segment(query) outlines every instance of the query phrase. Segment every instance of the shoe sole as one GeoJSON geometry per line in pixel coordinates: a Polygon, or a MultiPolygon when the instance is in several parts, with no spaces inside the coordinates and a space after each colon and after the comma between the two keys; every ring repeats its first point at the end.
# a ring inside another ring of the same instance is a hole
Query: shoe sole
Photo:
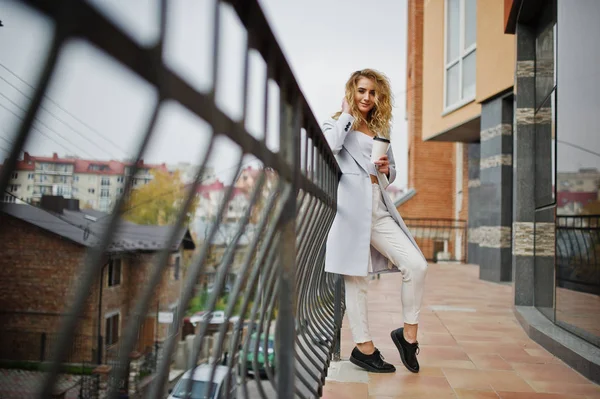
{"type": "Polygon", "coordinates": [[[414,373],[418,373],[419,371],[418,369],[414,369],[408,365],[404,355],[402,347],[400,342],[398,338],[396,337],[395,330],[391,332],[391,337],[399,352],[402,362],[406,368],[410,371],[414,373]]]}
{"type": "Polygon", "coordinates": [[[388,370],[383,370],[377,369],[351,356],[349,359],[351,363],[366,370],[370,372],[377,373],[392,373],[396,371],[396,369],[395,368],[388,370]]]}

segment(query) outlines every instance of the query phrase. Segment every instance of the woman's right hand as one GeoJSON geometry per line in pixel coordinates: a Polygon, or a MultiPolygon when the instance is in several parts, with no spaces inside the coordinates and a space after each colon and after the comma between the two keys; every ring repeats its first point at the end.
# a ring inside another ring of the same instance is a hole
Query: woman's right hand
{"type": "Polygon", "coordinates": [[[342,104],[342,112],[345,113],[350,114],[351,110],[350,111],[350,106],[346,98],[344,96],[342,104]]]}

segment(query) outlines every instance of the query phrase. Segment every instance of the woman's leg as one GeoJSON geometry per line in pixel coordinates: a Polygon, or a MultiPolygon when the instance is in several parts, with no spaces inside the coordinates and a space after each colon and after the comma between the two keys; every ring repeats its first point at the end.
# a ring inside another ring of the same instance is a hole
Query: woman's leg
{"type": "Polygon", "coordinates": [[[374,346],[368,329],[367,304],[368,277],[344,276],[345,280],[346,298],[346,309],[353,338],[356,344],[349,358],[350,362],[370,372],[381,373],[389,373],[397,371],[392,364],[386,362],[381,354],[374,346]]]}
{"type": "Polygon", "coordinates": [[[403,276],[403,283],[401,297],[404,319],[404,336],[408,342],[413,343],[417,341],[418,321],[423,295],[425,278],[427,270],[427,263],[412,243],[408,237],[389,214],[381,198],[377,210],[377,217],[373,224],[371,236],[371,245],[398,267],[403,276]]]}
{"type": "Polygon", "coordinates": [[[346,312],[348,316],[351,331],[354,341],[361,352],[368,355],[373,353],[375,349],[369,332],[368,325],[367,300],[368,288],[368,282],[367,277],[351,276],[344,276],[345,286],[345,292],[346,312]]]}

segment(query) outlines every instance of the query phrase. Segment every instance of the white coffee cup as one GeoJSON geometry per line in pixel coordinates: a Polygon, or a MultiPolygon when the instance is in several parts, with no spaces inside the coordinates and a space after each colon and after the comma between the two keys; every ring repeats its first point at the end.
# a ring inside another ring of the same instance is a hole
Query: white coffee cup
{"type": "Polygon", "coordinates": [[[373,143],[371,155],[371,161],[374,162],[378,161],[382,156],[387,154],[388,149],[390,145],[390,140],[380,137],[375,136],[373,139],[373,143]]]}

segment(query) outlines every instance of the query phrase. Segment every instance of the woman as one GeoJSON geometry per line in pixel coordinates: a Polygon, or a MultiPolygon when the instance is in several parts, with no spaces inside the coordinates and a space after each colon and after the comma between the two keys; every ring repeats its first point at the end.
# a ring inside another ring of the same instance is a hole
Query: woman
{"type": "Polygon", "coordinates": [[[392,99],[389,81],[383,74],[371,69],[365,69],[353,73],[346,84],[346,94],[342,104],[342,110],[324,123],[323,132],[336,158],[342,173],[338,188],[338,203],[337,212],[327,240],[325,271],[344,275],[346,294],[346,309],[355,345],[350,358],[351,362],[371,372],[395,372],[395,367],[385,361],[373,343],[369,331],[367,313],[368,274],[390,272],[400,272],[404,278],[401,297],[404,317],[404,327],[391,332],[392,339],[399,351],[403,364],[412,372],[419,372],[417,335],[419,310],[421,306],[427,263],[385,189],[397,177],[391,146],[386,154],[373,163],[370,159],[373,137],[378,136],[389,140],[392,108],[392,99]]]}

